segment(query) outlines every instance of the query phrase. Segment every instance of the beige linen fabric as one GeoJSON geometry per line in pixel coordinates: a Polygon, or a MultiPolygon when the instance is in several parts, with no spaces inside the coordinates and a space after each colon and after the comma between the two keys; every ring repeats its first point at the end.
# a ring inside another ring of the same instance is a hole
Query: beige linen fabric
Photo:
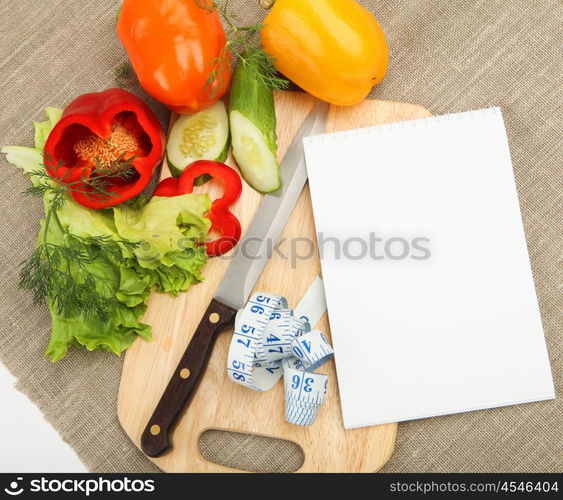
{"type": "MultiPolygon", "coordinates": [[[[558,0],[364,0],[364,4],[376,14],[388,36],[391,60],[389,75],[373,93],[373,97],[422,104],[437,114],[501,105],[506,122],[527,239],[557,391],[561,391],[561,310],[563,303],[560,286],[562,190],[561,179],[561,80],[559,25],[563,8],[558,0]]],[[[18,264],[31,253],[35,243],[42,203],[20,196],[28,181],[2,158],[0,173],[1,240],[0,359],[19,379],[18,388],[32,399],[92,472],[145,472],[158,470],[130,442],[118,424],[115,407],[122,360],[110,354],[72,351],[65,360],[53,365],[42,356],[48,340],[49,318],[46,308],[33,306],[30,295],[17,289],[18,264]]],[[[114,86],[114,71],[127,58],[114,33],[117,0],[52,0],[43,3],[30,0],[1,0],[0,12],[4,24],[0,33],[0,144],[32,144],[31,121],[42,119],[42,109],[49,105],[62,107],[77,95],[114,86]]],[[[396,451],[384,471],[429,471],[438,472],[479,471],[561,471],[561,404],[558,400],[409,422],[399,425],[396,451]]],[[[259,21],[263,13],[256,0],[231,0],[247,23],[259,21]]],[[[227,447],[229,457],[248,445],[231,438],[222,444],[207,440],[202,443],[214,457],[227,447]]],[[[166,111],[134,87],[159,114],[166,121],[166,111]]]]}

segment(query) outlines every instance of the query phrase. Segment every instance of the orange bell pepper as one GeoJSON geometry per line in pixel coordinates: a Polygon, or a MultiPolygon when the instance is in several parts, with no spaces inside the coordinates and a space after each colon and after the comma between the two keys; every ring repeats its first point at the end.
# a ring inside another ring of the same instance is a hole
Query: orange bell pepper
{"type": "Polygon", "coordinates": [[[143,88],[151,95],[178,113],[194,113],[215,103],[226,92],[231,80],[230,56],[225,47],[226,37],[217,12],[204,9],[207,0],[124,0],[117,24],[117,33],[129,56],[132,65],[143,88]]]}
{"type": "Polygon", "coordinates": [[[277,0],[264,22],[261,38],[264,48],[274,59],[276,68],[284,75],[310,94],[335,105],[353,105],[363,101],[373,86],[381,82],[386,73],[388,64],[388,51],[384,33],[374,16],[355,0],[277,0]]]}

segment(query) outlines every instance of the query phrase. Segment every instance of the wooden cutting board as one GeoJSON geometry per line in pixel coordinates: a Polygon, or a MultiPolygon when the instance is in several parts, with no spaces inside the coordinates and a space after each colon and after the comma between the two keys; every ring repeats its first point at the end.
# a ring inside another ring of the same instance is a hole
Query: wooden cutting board
{"type": "MultiPolygon", "coordinates": [[[[260,393],[249,390],[228,380],[226,373],[227,354],[232,332],[228,331],[219,336],[206,372],[195,396],[172,436],[174,447],[168,454],[152,460],[161,469],[168,472],[226,472],[235,470],[204,460],[198,448],[198,440],[202,432],[208,429],[230,430],[287,439],[300,445],[306,458],[299,472],[376,472],[387,462],[393,451],[397,427],[396,423],[351,430],[343,427],[334,361],[330,361],[317,371],[329,374],[329,388],[325,403],[313,425],[306,427],[292,425],[285,422],[283,385],[280,381],[271,391],[260,393]]],[[[204,269],[205,280],[177,298],[155,293],[151,295],[145,321],[153,327],[153,342],[138,340],[126,353],[118,399],[118,418],[125,431],[138,448],[143,430],[229,264],[228,259],[218,258],[210,261],[204,269]]],[[[321,270],[316,247],[312,257],[291,260],[275,253],[268,263],[255,289],[287,296],[291,308],[296,305],[321,270]]],[[[430,116],[429,111],[417,105],[374,100],[368,100],[352,108],[330,107],[326,131],[336,131],[430,116]]],[[[303,93],[285,92],[275,95],[278,124],[279,159],[283,156],[302,122],[314,105],[315,99],[303,93]]],[[[280,254],[290,254],[290,238],[307,238],[316,245],[315,230],[308,186],[306,186],[300,197],[281,237],[287,239],[280,247],[280,254]]],[[[243,194],[233,209],[245,231],[263,197],[244,183],[243,194]]],[[[342,197],[343,217],[361,216],[353,213],[354,199],[354,176],[342,164],[342,197]]],[[[308,254],[308,245],[301,240],[295,246],[294,256],[308,254]]],[[[326,313],[317,327],[331,337],[326,313]]],[[[166,167],[162,177],[170,176],[166,167]]],[[[377,162],[377,150],[373,159],[377,162]]],[[[234,165],[231,157],[228,162],[234,165]]]]}

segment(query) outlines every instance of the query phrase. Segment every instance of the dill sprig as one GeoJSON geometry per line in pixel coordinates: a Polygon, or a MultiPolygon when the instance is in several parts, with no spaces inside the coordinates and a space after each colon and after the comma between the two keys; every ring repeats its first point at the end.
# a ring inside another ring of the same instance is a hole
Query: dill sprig
{"type": "Polygon", "coordinates": [[[98,317],[105,320],[110,310],[119,302],[112,294],[112,283],[108,278],[93,274],[89,268],[100,255],[122,257],[122,245],[129,245],[129,242],[118,242],[106,237],[86,238],[67,233],[64,237],[64,244],[60,245],[47,242],[40,243],[32,256],[22,263],[19,284],[20,288],[33,291],[34,303],[50,302],[58,315],[67,318],[81,314],[87,317],[98,317]]]}
{"type": "MultiPolygon", "coordinates": [[[[54,197],[51,203],[55,205],[55,210],[60,207],[58,205],[67,193],[79,193],[93,201],[100,201],[120,195],[109,188],[118,180],[128,181],[132,179],[136,172],[132,164],[135,156],[125,159],[125,155],[121,155],[117,158],[108,162],[104,162],[96,158],[93,166],[87,176],[81,176],[78,180],[70,181],[71,170],[64,172],[54,180],[44,168],[30,172],[36,183],[25,191],[25,195],[36,196],[43,196],[48,193],[54,197]]],[[[64,166],[62,162],[53,167],[49,162],[49,168],[56,170],[64,166]]]]}
{"type": "Polygon", "coordinates": [[[221,2],[214,0],[193,0],[197,6],[210,12],[218,12],[226,27],[227,40],[218,57],[213,60],[213,65],[206,84],[215,92],[219,89],[224,88],[225,80],[224,70],[230,66],[230,53],[237,59],[239,64],[245,65],[255,73],[260,83],[271,90],[285,90],[289,84],[288,80],[280,76],[275,67],[273,58],[263,49],[258,35],[264,26],[260,24],[246,26],[242,25],[240,18],[229,8],[229,0],[221,2]]]}
{"type": "Polygon", "coordinates": [[[106,163],[96,160],[88,176],[71,182],[65,182],[69,178],[65,175],[54,180],[45,170],[38,170],[31,173],[35,184],[25,191],[26,195],[43,197],[46,201],[46,214],[41,238],[34,253],[21,264],[19,284],[20,288],[33,291],[34,303],[49,303],[60,316],[67,318],[81,314],[86,317],[97,317],[105,319],[112,308],[119,303],[112,292],[112,282],[107,277],[96,275],[91,266],[103,255],[109,262],[123,259],[123,251],[131,252],[139,245],[131,242],[113,239],[109,236],[82,237],[71,233],[62,225],[58,213],[67,201],[67,195],[77,191],[92,199],[98,200],[117,195],[108,188],[117,179],[129,179],[134,173],[131,163],[133,158],[126,160],[121,159],[106,163]],[[56,244],[49,240],[51,224],[55,224],[59,233],[56,244]]]}

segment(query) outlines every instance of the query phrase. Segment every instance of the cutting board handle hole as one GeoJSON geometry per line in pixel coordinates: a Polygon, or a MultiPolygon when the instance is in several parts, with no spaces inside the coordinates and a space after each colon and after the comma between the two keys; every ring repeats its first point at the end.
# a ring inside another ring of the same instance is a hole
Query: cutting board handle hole
{"type": "Polygon", "coordinates": [[[275,438],[261,435],[216,429],[208,429],[200,434],[198,441],[198,447],[203,458],[209,462],[238,470],[266,473],[284,473],[295,472],[301,468],[305,459],[304,451],[300,445],[292,441],[280,438],[275,438]]]}

